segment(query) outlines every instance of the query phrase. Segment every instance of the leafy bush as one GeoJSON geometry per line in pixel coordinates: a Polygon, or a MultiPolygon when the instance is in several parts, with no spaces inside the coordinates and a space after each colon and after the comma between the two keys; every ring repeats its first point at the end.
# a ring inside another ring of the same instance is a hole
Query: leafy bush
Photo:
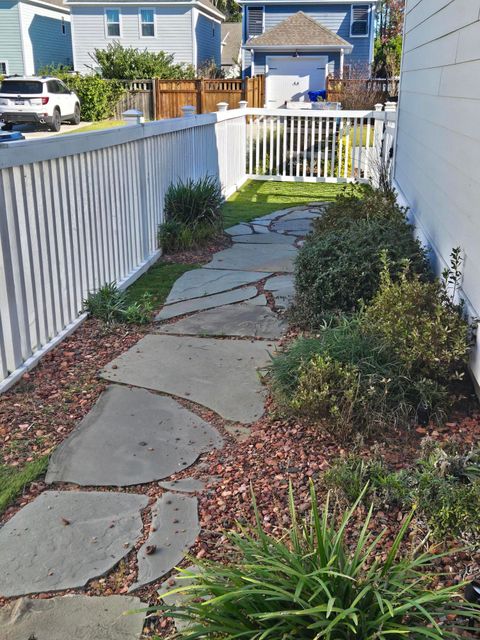
{"type": "Polygon", "coordinates": [[[174,56],[163,51],[153,52],[146,49],[142,51],[133,47],[124,47],[117,42],[108,44],[107,49],[95,49],[92,57],[96,68],[98,67],[103,78],[109,79],[128,80],[157,78],[164,79],[193,79],[195,75],[194,67],[187,65],[174,63],[174,56]]]}
{"type": "Polygon", "coordinates": [[[313,222],[313,240],[335,230],[342,231],[348,226],[362,220],[382,220],[386,222],[392,221],[403,222],[406,218],[406,210],[396,203],[394,192],[386,192],[380,189],[375,189],[368,185],[349,185],[345,191],[337,197],[336,201],[332,202],[321,216],[313,222]]]}
{"type": "Polygon", "coordinates": [[[422,282],[419,277],[404,270],[396,282],[392,281],[388,260],[384,257],[379,289],[365,313],[365,321],[372,331],[383,337],[404,365],[407,372],[417,380],[432,380],[440,384],[446,384],[461,377],[465,371],[469,352],[469,330],[467,322],[462,318],[461,310],[450,302],[443,284],[439,282],[422,282]]]}
{"type": "Polygon", "coordinates": [[[369,530],[372,519],[372,509],[368,512],[355,547],[351,550],[347,540],[353,526],[353,514],[358,505],[359,499],[339,522],[336,514],[329,514],[329,500],[325,504],[323,514],[319,512],[315,492],[311,484],[311,516],[303,521],[298,519],[290,489],[290,527],[280,539],[264,532],[258,511],[256,529],[227,534],[239,560],[225,565],[218,562],[203,562],[200,573],[182,572],[184,578],[192,580],[192,584],[170,591],[187,593],[187,601],[179,607],[161,607],[163,612],[187,623],[178,634],[184,639],[207,638],[238,639],[281,638],[363,640],[383,640],[403,637],[436,639],[457,638],[459,630],[467,626],[459,617],[480,620],[480,609],[461,600],[457,586],[431,589],[432,565],[440,556],[417,552],[404,556],[399,554],[406,537],[412,516],[405,520],[382,563],[380,551],[387,531],[378,535],[369,530]]]}
{"type": "Polygon", "coordinates": [[[130,301],[125,291],[120,291],[114,282],[105,285],[94,293],[90,293],[83,304],[83,308],[94,317],[99,319],[108,324],[116,322],[122,322],[134,324],[144,324],[150,321],[153,308],[152,298],[150,294],[146,293],[137,301],[130,301]]]}
{"type": "Polygon", "coordinates": [[[223,197],[220,185],[215,178],[207,176],[196,181],[190,180],[170,185],[165,197],[164,213],[166,221],[159,227],[159,239],[162,249],[166,252],[172,252],[204,244],[210,240],[222,230],[222,211],[223,197]]]}
{"type": "Polygon", "coordinates": [[[351,312],[360,307],[360,301],[370,302],[379,287],[382,268],[381,252],[387,250],[390,259],[389,268],[392,277],[397,277],[402,271],[407,258],[410,262],[412,272],[425,275],[429,270],[425,254],[419,243],[413,238],[412,229],[405,221],[378,219],[360,220],[342,230],[334,230],[319,237],[314,237],[303,246],[297,257],[295,271],[296,298],[291,317],[301,326],[312,328],[319,326],[325,314],[334,311],[351,312]]]}

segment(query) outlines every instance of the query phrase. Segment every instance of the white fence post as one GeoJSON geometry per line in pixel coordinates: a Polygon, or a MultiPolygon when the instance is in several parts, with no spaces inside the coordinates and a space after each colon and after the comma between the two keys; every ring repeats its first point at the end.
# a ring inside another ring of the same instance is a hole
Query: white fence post
{"type": "Polygon", "coordinates": [[[143,112],[135,109],[131,109],[123,112],[122,115],[123,119],[127,125],[141,124],[145,122],[145,118],[144,117],[143,112]]]}
{"type": "Polygon", "coordinates": [[[181,108],[183,115],[183,117],[190,117],[195,115],[196,113],[196,109],[194,106],[190,105],[185,105],[181,108]]]}
{"type": "Polygon", "coordinates": [[[229,104],[226,102],[221,102],[217,103],[217,109],[219,112],[223,112],[228,110],[229,104]]]}
{"type": "Polygon", "coordinates": [[[246,109],[248,105],[248,101],[244,100],[240,100],[242,101],[239,101],[239,108],[244,109],[246,109]]]}

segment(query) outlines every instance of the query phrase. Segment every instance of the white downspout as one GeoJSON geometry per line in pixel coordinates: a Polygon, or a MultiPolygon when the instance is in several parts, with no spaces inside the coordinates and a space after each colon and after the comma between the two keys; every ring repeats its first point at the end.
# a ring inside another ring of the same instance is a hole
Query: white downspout
{"type": "Polygon", "coordinates": [[[252,49],[250,50],[251,56],[251,77],[253,77],[255,76],[255,72],[254,55],[254,50],[252,49]]]}
{"type": "Polygon", "coordinates": [[[344,68],[345,54],[345,50],[342,48],[341,47],[340,54],[340,79],[343,79],[344,75],[344,68]]]}

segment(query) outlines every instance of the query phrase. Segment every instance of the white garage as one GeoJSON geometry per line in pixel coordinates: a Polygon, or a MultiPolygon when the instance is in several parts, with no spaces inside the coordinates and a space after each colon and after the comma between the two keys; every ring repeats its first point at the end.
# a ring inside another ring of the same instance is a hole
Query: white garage
{"type": "Polygon", "coordinates": [[[328,56],[317,56],[313,57],[307,56],[267,56],[266,61],[266,83],[265,87],[267,108],[277,108],[282,106],[288,101],[308,101],[308,91],[320,91],[325,89],[328,64],[328,56]]]}

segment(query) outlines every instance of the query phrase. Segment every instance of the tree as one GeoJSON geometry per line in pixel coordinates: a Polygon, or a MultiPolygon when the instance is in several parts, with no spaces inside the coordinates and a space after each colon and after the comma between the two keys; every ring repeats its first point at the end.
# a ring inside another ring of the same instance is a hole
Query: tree
{"type": "Polygon", "coordinates": [[[377,77],[385,77],[390,78],[398,76],[400,72],[401,57],[402,53],[403,29],[405,5],[405,0],[382,0],[378,13],[377,30],[375,44],[374,71],[377,77]]]}
{"type": "Polygon", "coordinates": [[[217,9],[224,13],[226,17],[226,22],[241,22],[242,12],[240,5],[234,0],[212,0],[217,9]]]}

